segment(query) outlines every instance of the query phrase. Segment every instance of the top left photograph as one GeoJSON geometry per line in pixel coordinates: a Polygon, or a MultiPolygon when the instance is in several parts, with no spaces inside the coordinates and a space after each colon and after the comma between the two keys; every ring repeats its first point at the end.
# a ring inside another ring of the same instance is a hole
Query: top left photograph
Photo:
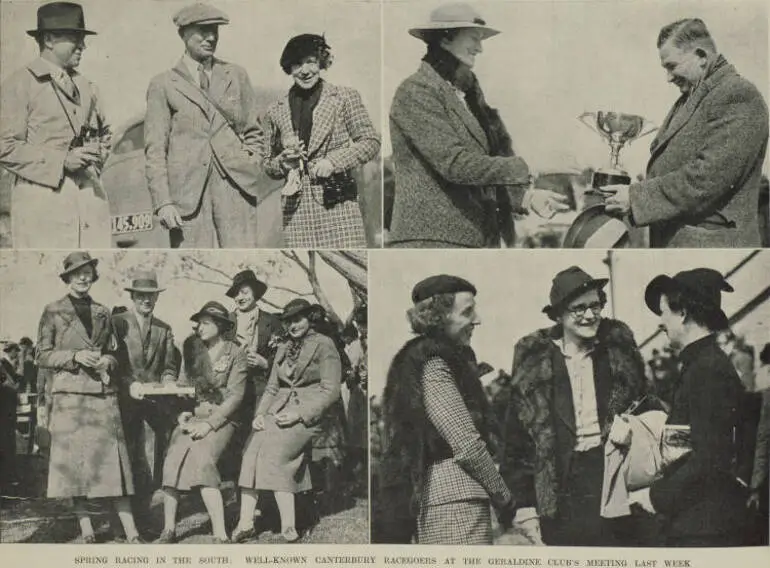
{"type": "Polygon", "coordinates": [[[382,59],[380,2],[331,0],[322,2],[213,0],[205,3],[188,0],[83,0],[79,2],[0,1],[0,248],[28,249],[123,248],[232,248],[358,249],[382,247],[381,78],[382,59]]]}

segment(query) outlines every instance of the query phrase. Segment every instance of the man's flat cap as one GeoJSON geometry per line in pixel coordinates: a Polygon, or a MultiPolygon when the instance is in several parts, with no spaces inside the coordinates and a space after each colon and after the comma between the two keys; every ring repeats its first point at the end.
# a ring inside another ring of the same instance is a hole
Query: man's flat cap
{"type": "Polygon", "coordinates": [[[475,295],[477,291],[474,285],[462,278],[450,275],[441,274],[429,277],[417,283],[414,287],[412,293],[412,301],[416,303],[440,294],[453,294],[461,292],[469,292],[475,295]]]}
{"type": "Polygon", "coordinates": [[[176,26],[180,28],[193,24],[202,25],[209,25],[213,24],[222,25],[229,23],[229,18],[224,12],[214,7],[204,3],[196,3],[183,8],[174,16],[173,21],[176,26]]]}

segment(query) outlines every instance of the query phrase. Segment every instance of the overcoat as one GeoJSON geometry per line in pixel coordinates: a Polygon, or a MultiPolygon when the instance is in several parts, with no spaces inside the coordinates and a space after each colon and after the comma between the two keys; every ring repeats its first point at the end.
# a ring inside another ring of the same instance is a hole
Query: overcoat
{"type": "MultiPolygon", "coordinates": [[[[335,174],[349,172],[376,158],[380,148],[380,139],[358,92],[352,88],[334,85],[324,81],[321,87],[321,94],[313,113],[313,123],[307,153],[309,166],[319,159],[328,159],[333,165],[335,174]]],[[[327,210],[323,205],[323,188],[320,181],[303,174],[301,194],[285,198],[283,212],[285,246],[308,248],[366,248],[366,243],[363,222],[358,199],[338,204],[327,210]]],[[[296,138],[288,94],[268,109],[265,121],[265,128],[269,143],[269,158],[265,163],[266,172],[276,179],[286,180],[286,175],[276,158],[291,140],[296,138]]]]}
{"type": "Polygon", "coordinates": [[[90,167],[88,175],[83,172],[72,174],[64,172],[64,163],[71,143],[83,126],[92,127],[102,148],[102,164],[107,158],[111,143],[110,127],[102,111],[95,85],[76,71],[71,76],[78,93],[77,98],[55,87],[52,75],[56,67],[40,57],[8,77],[0,89],[0,164],[7,172],[0,177],[1,191],[10,192],[11,228],[13,248],[109,248],[111,244],[111,228],[109,202],[96,170],[90,167]]]}
{"type": "Polygon", "coordinates": [[[134,493],[130,460],[121,419],[118,398],[120,376],[113,371],[109,385],[105,385],[94,371],[84,368],[74,361],[75,352],[86,349],[100,352],[111,360],[115,367],[117,345],[108,308],[96,302],[91,303],[92,332],[89,336],[68,295],[46,306],[41,317],[37,345],[37,361],[40,368],[48,370],[52,402],[49,426],[51,441],[47,497],[101,497],[120,496],[134,493]]]}
{"type": "Polygon", "coordinates": [[[304,338],[295,363],[289,362],[287,343],[280,347],[276,355],[266,390],[256,411],[256,415],[264,417],[265,429],[253,433],[247,445],[242,464],[239,485],[243,487],[296,493],[311,489],[309,467],[312,437],[320,431],[320,424],[325,414],[340,398],[341,370],[340,356],[334,343],[329,337],[311,330],[304,338]],[[296,411],[300,417],[300,422],[290,427],[279,427],[275,421],[275,416],[283,411],[296,411]]]}
{"type": "Polygon", "coordinates": [[[209,96],[227,116],[223,116],[197,86],[197,78],[192,78],[184,62],[178,62],[175,67],[154,77],[148,86],[145,126],[146,175],[154,210],[158,211],[163,205],[174,204],[182,217],[194,215],[200,206],[204,191],[215,175],[241,197],[221,204],[226,210],[216,212],[219,219],[232,219],[217,226],[218,232],[238,234],[240,224],[249,222],[258,224],[258,242],[244,243],[240,246],[271,247],[281,243],[279,183],[264,174],[261,165],[265,150],[263,132],[259,123],[256,96],[245,70],[234,64],[214,59],[209,96]]]}
{"type": "Polygon", "coordinates": [[[646,179],[630,186],[630,199],[633,222],[638,226],[649,226],[650,247],[719,248],[761,247],[759,223],[759,191],[768,138],[768,112],[766,104],[756,87],[737,73],[733,66],[720,58],[711,74],[707,76],[688,97],[682,96],[670,111],[652,144],[646,179]]]}
{"type": "Polygon", "coordinates": [[[514,211],[522,211],[522,200],[529,181],[529,168],[521,157],[491,156],[488,139],[480,124],[460,99],[453,86],[446,81],[427,62],[422,62],[420,68],[397,88],[390,110],[390,128],[396,184],[390,243],[400,247],[489,247],[490,214],[481,196],[492,186],[510,186],[511,205],[514,211]]]}

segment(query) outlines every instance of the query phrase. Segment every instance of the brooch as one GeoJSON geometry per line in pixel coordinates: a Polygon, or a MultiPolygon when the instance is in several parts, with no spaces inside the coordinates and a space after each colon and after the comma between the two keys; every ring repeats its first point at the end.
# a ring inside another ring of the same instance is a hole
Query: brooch
{"type": "Polygon", "coordinates": [[[222,373],[226,371],[229,365],[229,360],[226,356],[218,360],[213,367],[213,370],[218,373],[222,373]]]}

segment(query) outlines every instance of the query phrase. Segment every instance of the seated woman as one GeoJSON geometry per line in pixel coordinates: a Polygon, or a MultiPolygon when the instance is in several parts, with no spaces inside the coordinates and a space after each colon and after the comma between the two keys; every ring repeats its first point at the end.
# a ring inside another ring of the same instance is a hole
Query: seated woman
{"type": "Polygon", "coordinates": [[[254,431],[248,443],[243,459],[239,482],[242,489],[240,519],[232,535],[233,542],[242,542],[256,535],[253,523],[258,490],[269,490],[274,492],[280,515],[282,535],[287,542],[295,542],[299,537],[295,527],[295,494],[310,490],[312,486],[309,469],[313,439],[320,431],[322,420],[327,410],[340,398],[341,364],[339,353],[331,339],[313,330],[311,322],[318,307],[303,299],[295,299],[287,304],[281,316],[287,328],[289,341],[278,348],[267,387],[258,407],[253,424],[254,431]]]}
{"type": "Polygon", "coordinates": [[[134,492],[130,461],[122,424],[118,400],[118,386],[114,379],[117,363],[115,353],[117,346],[108,309],[90,298],[89,290],[98,277],[96,268],[98,261],[85,252],[77,251],[67,255],[60,277],[69,287],[67,295],[45,307],[40,321],[38,340],[38,362],[40,369],[45,371],[50,382],[50,417],[48,428],[51,438],[47,498],[72,498],[79,523],[83,543],[94,543],[96,539],[86,501],[101,498],[111,498],[129,543],[141,543],[131,509],[130,497],[134,492]]]}
{"type": "Polygon", "coordinates": [[[174,543],[177,511],[180,491],[188,491],[198,488],[210,518],[215,542],[222,543],[229,542],[225,529],[223,500],[219,486],[222,478],[216,464],[236,430],[235,418],[244,395],[248,370],[246,356],[237,344],[224,338],[233,325],[227,310],[217,302],[209,302],[190,319],[197,323],[194,335],[186,340],[183,349],[184,373],[186,381],[195,387],[195,405],[193,411],[180,414],[177,426],[173,432],[163,469],[164,513],[164,528],[156,544],[174,543]]]}

